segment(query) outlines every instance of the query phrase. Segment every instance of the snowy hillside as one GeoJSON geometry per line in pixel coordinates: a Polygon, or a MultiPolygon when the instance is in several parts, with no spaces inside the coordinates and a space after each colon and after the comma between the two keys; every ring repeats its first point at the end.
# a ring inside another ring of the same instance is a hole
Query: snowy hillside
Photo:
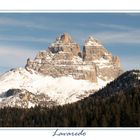
{"type": "MultiPolygon", "coordinates": [[[[32,72],[28,72],[26,69],[22,68],[17,68],[19,69],[12,70],[0,76],[0,101],[2,102],[6,100],[7,100],[8,103],[11,98],[5,98],[4,94],[10,89],[15,89],[26,90],[34,94],[34,95],[45,94],[52,100],[57,102],[57,103],[62,105],[63,104],[74,102],[85,97],[104,86],[107,84],[107,81],[104,81],[99,78],[97,83],[93,83],[89,81],[85,80],[77,80],[72,78],[72,76],[66,76],[55,78],[54,78],[50,76],[44,76],[32,70],[32,72]]],[[[17,95],[11,95],[14,96],[17,98],[17,95]]]]}
{"type": "Polygon", "coordinates": [[[46,50],[38,52],[34,59],[32,61],[29,57],[26,64],[24,68],[20,68],[11,70],[0,76],[0,107],[8,106],[15,107],[13,106],[24,107],[29,107],[37,105],[41,105],[45,106],[50,107],[54,105],[61,105],[69,103],[75,102],[88,96],[106,85],[108,82],[113,80],[119,76],[122,72],[120,63],[120,59],[116,56],[114,56],[104,48],[102,44],[95,38],[90,36],[85,42],[82,51],[79,44],[75,42],[72,38],[68,33],[64,33],[58,37],[55,41],[48,46],[46,50]]]}

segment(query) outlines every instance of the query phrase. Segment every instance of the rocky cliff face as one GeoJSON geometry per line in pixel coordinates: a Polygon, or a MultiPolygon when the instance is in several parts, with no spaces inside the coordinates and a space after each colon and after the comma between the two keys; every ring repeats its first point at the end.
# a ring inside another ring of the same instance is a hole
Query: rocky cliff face
{"type": "Polygon", "coordinates": [[[75,79],[79,79],[88,80],[92,82],[97,82],[97,77],[98,77],[104,80],[112,80],[121,74],[120,61],[118,57],[114,57],[111,53],[106,50],[100,42],[91,36],[86,40],[82,51],[80,50],[80,46],[75,42],[73,40],[69,34],[65,33],[64,34],[60,36],[49,46],[47,50],[40,52],[36,55],[35,59],[33,60],[28,59],[25,68],[29,71],[33,70],[37,71],[42,74],[51,76],[56,77],[66,76],[70,75],[75,79]]]}
{"type": "Polygon", "coordinates": [[[69,103],[75,102],[86,97],[104,87],[107,83],[111,81],[120,75],[121,71],[120,62],[118,57],[115,57],[105,49],[101,43],[94,38],[90,36],[85,42],[82,51],[79,45],[74,41],[69,34],[65,33],[57,38],[48,48],[47,50],[42,51],[37,54],[34,60],[28,59],[25,68],[21,68],[13,69],[7,72],[0,76],[0,108],[8,106],[13,107],[17,107],[28,108],[33,107],[37,105],[50,107],[58,105],[63,105],[69,103]]]}
{"type": "Polygon", "coordinates": [[[45,94],[34,94],[25,89],[9,89],[8,91],[0,95],[0,98],[3,99],[0,103],[0,108],[11,106],[9,107],[17,107],[28,108],[32,107],[37,106],[50,107],[58,105],[56,102],[51,100],[50,97],[45,94]]]}

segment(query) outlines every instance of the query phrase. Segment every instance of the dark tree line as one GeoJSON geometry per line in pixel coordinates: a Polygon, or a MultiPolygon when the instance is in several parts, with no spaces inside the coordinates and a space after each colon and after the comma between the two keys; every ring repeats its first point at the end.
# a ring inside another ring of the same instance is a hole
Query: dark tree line
{"type": "Polygon", "coordinates": [[[138,77],[137,73],[140,73],[140,70],[129,71],[124,73],[118,78],[96,93],[82,100],[75,103],[69,104],[62,106],[55,106],[50,108],[37,106],[33,108],[28,109],[16,108],[12,108],[8,107],[0,109],[0,127],[139,127],[140,125],[140,81],[138,77]]]}
{"type": "Polygon", "coordinates": [[[76,103],[64,105],[65,106],[55,106],[57,107],[48,108],[37,106],[33,108],[28,109],[14,108],[7,107],[7,108],[0,109],[0,126],[3,127],[7,127],[5,126],[12,127],[62,127],[108,127],[120,127],[118,126],[125,127],[136,127],[140,126],[140,87],[138,86],[137,86],[124,91],[122,90],[121,90],[112,96],[107,96],[103,98],[101,97],[103,96],[98,96],[95,98],[91,96],[87,98],[76,103]]]}

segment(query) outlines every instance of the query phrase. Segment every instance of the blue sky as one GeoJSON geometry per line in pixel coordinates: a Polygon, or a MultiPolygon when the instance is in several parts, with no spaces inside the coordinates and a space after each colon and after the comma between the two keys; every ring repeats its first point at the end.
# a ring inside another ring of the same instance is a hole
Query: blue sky
{"type": "Polygon", "coordinates": [[[140,69],[140,14],[138,13],[0,13],[0,73],[7,71],[12,68],[20,67],[24,67],[26,63],[26,59],[29,57],[33,59],[38,51],[46,49],[49,45],[51,43],[55,40],[55,38],[64,32],[68,32],[76,42],[82,46],[89,35],[93,35],[96,38],[101,41],[105,48],[107,48],[111,53],[120,57],[122,66],[124,70],[136,69],[140,69]]]}

